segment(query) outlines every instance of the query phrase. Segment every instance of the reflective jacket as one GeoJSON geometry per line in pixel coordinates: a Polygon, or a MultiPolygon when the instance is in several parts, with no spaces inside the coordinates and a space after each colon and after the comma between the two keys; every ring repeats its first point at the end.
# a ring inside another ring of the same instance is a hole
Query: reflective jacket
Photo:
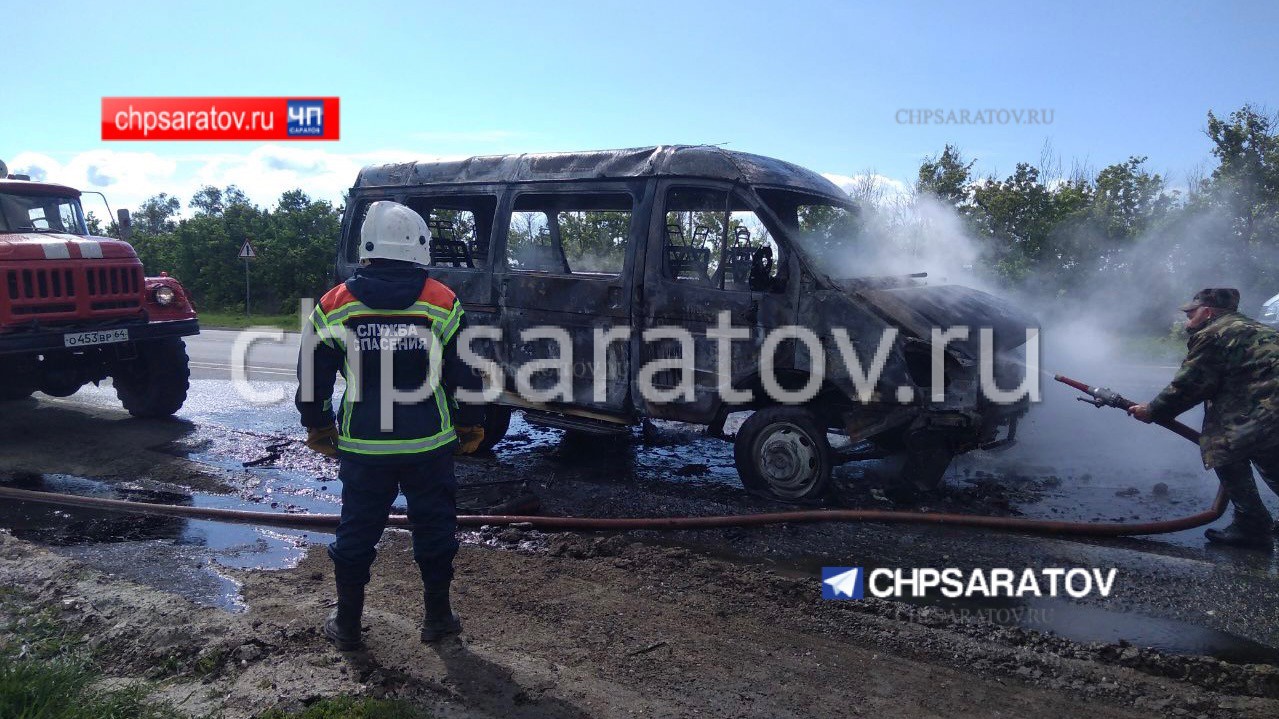
{"type": "Polygon", "coordinates": [[[327,292],[314,309],[304,329],[298,371],[300,385],[296,403],[305,428],[330,426],[335,420],[332,402],[337,373],[341,372],[347,384],[336,419],[339,431],[338,448],[343,458],[370,463],[408,463],[420,460],[426,452],[451,451],[455,440],[454,413],[463,425],[479,424],[482,409],[450,401],[457,388],[480,389],[480,379],[457,356],[456,339],[465,322],[463,309],[452,291],[415,264],[382,262],[359,268],[351,279],[327,292]],[[387,391],[410,392],[428,388],[432,377],[432,345],[438,347],[435,389],[418,401],[393,403],[387,391]],[[384,366],[392,371],[384,381],[384,366]]]}

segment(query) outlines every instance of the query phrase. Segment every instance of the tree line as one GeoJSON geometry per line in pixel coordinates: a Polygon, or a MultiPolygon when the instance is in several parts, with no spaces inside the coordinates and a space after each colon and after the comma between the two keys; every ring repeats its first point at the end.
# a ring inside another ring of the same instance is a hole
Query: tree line
{"type": "Polygon", "coordinates": [[[1110,307],[1115,318],[1149,329],[1167,328],[1171,308],[1205,286],[1235,286],[1242,290],[1246,313],[1255,314],[1260,303],[1279,292],[1279,121],[1256,108],[1246,106],[1223,117],[1208,112],[1205,133],[1210,140],[1215,168],[1177,184],[1147,168],[1147,157],[1134,156],[1093,173],[1079,168],[1063,175],[1049,152],[1036,163],[1020,162],[1007,177],[978,176],[959,148],[952,145],[921,163],[914,189],[918,195],[938,198],[956,212],[977,246],[976,271],[999,287],[1035,297],[1058,299],[1063,307],[1110,307]]]}
{"type": "MultiPolygon", "coordinates": [[[[1135,156],[1093,172],[1081,167],[1062,173],[1059,161],[1046,151],[1037,162],[1020,162],[1008,176],[979,175],[972,160],[953,144],[921,162],[911,197],[885,205],[882,189],[871,183],[849,190],[866,214],[868,231],[883,233],[874,241],[907,259],[929,245],[936,228],[920,210],[924,203],[941,204],[959,221],[974,250],[970,270],[996,289],[1072,304],[1110,305],[1123,310],[1115,315],[1151,330],[1167,329],[1170,308],[1204,285],[1229,285],[1241,288],[1249,309],[1279,291],[1279,120],[1250,105],[1221,117],[1209,111],[1205,131],[1212,144],[1212,169],[1178,184],[1149,169],[1147,157],[1135,156]]],[[[294,190],[283,193],[272,208],[255,206],[237,187],[203,187],[187,204],[193,214],[181,218],[182,200],[164,193],[148,198],[134,214],[132,242],[149,272],[166,271],[182,280],[202,308],[243,310],[243,261],[236,257],[244,241],[251,241],[259,257],[250,263],[256,311],[291,312],[300,298],[319,296],[329,285],[343,208],[294,190]]],[[[592,242],[618,234],[598,231],[599,217],[583,216],[581,224],[592,242]]],[[[103,228],[93,219],[95,234],[103,228]]]]}
{"type": "MultiPolygon", "coordinates": [[[[321,200],[314,200],[298,188],[283,193],[272,208],[263,208],[252,203],[235,185],[222,188],[207,186],[197,191],[187,205],[194,212],[188,217],[180,217],[181,199],[163,192],[146,200],[133,214],[130,240],[149,274],[164,271],[179,279],[201,309],[244,311],[244,261],[237,256],[246,241],[250,242],[257,257],[249,261],[254,313],[296,313],[299,299],[319,297],[331,283],[336,243],[340,230],[342,208],[321,200]]],[[[90,233],[102,234],[99,220],[90,216],[90,233]]],[[[114,222],[106,233],[119,236],[114,222]]]]}

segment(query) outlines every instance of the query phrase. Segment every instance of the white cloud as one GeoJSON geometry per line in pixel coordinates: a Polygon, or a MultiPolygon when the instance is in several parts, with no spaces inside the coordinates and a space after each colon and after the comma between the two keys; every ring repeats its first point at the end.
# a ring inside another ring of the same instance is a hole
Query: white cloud
{"type": "MultiPolygon", "coordinates": [[[[104,192],[114,209],[125,208],[136,209],[145,199],[162,192],[182,199],[184,214],[191,214],[185,205],[199,188],[206,185],[221,187],[234,184],[242,189],[253,203],[272,207],[283,192],[299,188],[314,198],[340,203],[343,192],[351,188],[361,167],[373,164],[449,158],[424,156],[419,153],[391,150],[360,153],[340,153],[326,149],[267,144],[244,153],[222,153],[164,156],[149,152],[94,150],[78,153],[63,161],[42,153],[22,152],[7,161],[11,172],[31,174],[32,179],[62,183],[82,190],[104,192]]],[[[99,199],[91,195],[84,199],[85,209],[102,217],[107,214],[99,199]]]]}
{"type": "Polygon", "coordinates": [[[909,200],[913,195],[913,187],[907,183],[872,171],[851,176],[832,173],[821,174],[854,198],[866,200],[876,205],[895,205],[909,200]]]}
{"type": "MultiPolygon", "coordinates": [[[[343,192],[352,186],[360,169],[366,165],[421,160],[460,159],[464,156],[425,156],[416,152],[387,150],[359,153],[342,153],[323,148],[273,144],[265,144],[243,153],[217,153],[164,156],[155,153],[101,149],[78,153],[63,161],[38,152],[22,152],[7,160],[12,172],[30,174],[32,179],[58,182],[87,191],[102,191],[114,207],[135,209],[146,199],[163,191],[182,200],[184,214],[191,214],[185,205],[199,188],[206,185],[221,187],[234,184],[244,191],[251,201],[262,206],[272,206],[283,192],[299,188],[314,198],[340,203],[343,192]]],[[[881,205],[902,204],[914,194],[908,183],[872,172],[854,175],[822,174],[851,195],[881,205]]],[[[103,217],[107,213],[96,196],[85,197],[85,209],[103,217]]],[[[505,135],[505,131],[493,131],[493,135],[505,135]]]]}

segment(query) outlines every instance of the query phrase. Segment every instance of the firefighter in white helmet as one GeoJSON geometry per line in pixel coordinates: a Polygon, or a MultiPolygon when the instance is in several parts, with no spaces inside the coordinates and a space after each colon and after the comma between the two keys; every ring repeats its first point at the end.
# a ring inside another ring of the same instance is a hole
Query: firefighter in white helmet
{"type": "Polygon", "coordinates": [[[338,603],[322,627],[326,637],[342,651],[360,649],[363,600],[377,546],[397,493],[404,492],[412,525],[413,549],[424,583],[425,614],[420,637],[427,643],[462,630],[449,602],[449,590],[457,546],[453,453],[474,453],[483,440],[483,408],[454,401],[456,388],[480,389],[481,379],[457,358],[456,339],[465,322],[462,306],[449,288],[429,276],[430,231],[420,215],[400,203],[381,201],[372,203],[361,226],[359,253],[361,264],[352,277],[325,294],[311,316],[307,331],[315,334],[313,341],[304,341],[299,366],[298,406],[311,449],[340,460],[339,478],[342,483],[342,517],[328,552],[334,563],[338,603]],[[331,404],[337,374],[342,371],[348,385],[336,417],[331,404]],[[358,362],[344,362],[348,351],[358,354],[358,362]],[[415,391],[419,398],[408,403],[400,398],[415,391]],[[381,376],[388,367],[393,377],[381,376]],[[441,363],[433,369],[432,356],[441,363]]]}

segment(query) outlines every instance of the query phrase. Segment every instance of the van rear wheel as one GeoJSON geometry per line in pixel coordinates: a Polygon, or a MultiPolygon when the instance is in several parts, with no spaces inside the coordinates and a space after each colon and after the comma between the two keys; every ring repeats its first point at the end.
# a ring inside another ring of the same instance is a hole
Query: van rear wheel
{"type": "Polygon", "coordinates": [[[790,501],[815,501],[824,498],[829,492],[833,465],[831,451],[824,427],[812,412],[800,407],[779,406],[766,408],[755,412],[744,422],[735,439],[734,456],[739,476],[746,489],[768,492],[779,499],[790,501]]]}

